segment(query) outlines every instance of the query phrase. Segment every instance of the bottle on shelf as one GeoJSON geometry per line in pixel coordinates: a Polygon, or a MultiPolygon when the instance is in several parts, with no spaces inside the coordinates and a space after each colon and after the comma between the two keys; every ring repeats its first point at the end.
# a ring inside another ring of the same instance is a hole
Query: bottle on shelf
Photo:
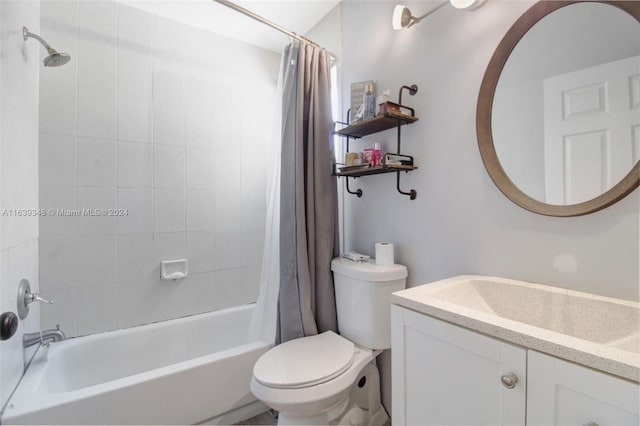
{"type": "Polygon", "coordinates": [[[366,120],[375,117],[375,97],[373,91],[373,83],[368,83],[365,88],[365,91],[363,97],[363,119],[366,120]]]}

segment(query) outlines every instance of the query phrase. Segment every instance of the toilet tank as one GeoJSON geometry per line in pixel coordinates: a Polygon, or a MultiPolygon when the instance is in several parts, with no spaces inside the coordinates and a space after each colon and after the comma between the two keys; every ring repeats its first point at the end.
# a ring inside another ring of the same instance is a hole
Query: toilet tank
{"type": "Polygon", "coordinates": [[[371,262],[356,262],[342,258],[334,258],[331,264],[334,280],[336,298],[338,327],[340,334],[354,343],[373,350],[382,349],[387,349],[391,347],[390,320],[391,293],[405,288],[407,273],[406,267],[402,265],[377,265],[371,262]]]}

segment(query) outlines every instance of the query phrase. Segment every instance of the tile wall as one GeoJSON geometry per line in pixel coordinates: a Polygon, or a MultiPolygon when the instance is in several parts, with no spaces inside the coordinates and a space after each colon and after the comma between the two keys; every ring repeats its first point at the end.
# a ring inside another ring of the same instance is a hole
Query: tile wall
{"type": "Polygon", "coordinates": [[[41,25],[47,40],[55,47],[72,55],[72,62],[64,67],[47,69],[41,73],[39,163],[41,208],[80,210],[80,215],[41,217],[40,274],[42,295],[57,302],[41,313],[44,328],[59,324],[68,335],[85,335],[219,309],[256,301],[264,235],[266,164],[265,148],[279,65],[279,55],[111,1],[74,1],[43,1],[41,25]],[[175,282],[159,281],[160,260],[189,258],[189,278],[175,282]],[[81,209],[127,210],[120,216],[85,216],[81,209]]]}
{"type": "MultiPolygon", "coordinates": [[[[0,184],[0,312],[17,312],[17,290],[21,279],[29,279],[33,291],[38,291],[38,220],[36,216],[16,216],[16,209],[31,211],[37,209],[38,197],[38,172],[37,157],[38,135],[37,129],[38,117],[38,76],[41,65],[40,53],[37,42],[33,40],[23,41],[22,34],[22,25],[37,33],[39,29],[40,3],[14,0],[1,0],[0,5],[0,43],[2,50],[0,65],[0,184]]],[[[22,349],[22,334],[39,330],[40,306],[33,304],[26,319],[20,321],[16,334],[8,340],[0,341],[0,411],[21,377],[25,364],[32,356],[36,348],[22,349]]]]}

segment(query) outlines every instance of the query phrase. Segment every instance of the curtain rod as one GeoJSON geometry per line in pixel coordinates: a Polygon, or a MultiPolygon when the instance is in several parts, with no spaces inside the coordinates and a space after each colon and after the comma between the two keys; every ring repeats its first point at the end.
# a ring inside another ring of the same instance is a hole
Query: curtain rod
{"type": "Polygon", "coordinates": [[[253,19],[269,26],[289,36],[298,40],[307,42],[319,47],[321,47],[318,44],[306,38],[286,29],[266,19],[261,16],[254,13],[228,0],[212,0],[224,6],[228,7],[253,19]]]}

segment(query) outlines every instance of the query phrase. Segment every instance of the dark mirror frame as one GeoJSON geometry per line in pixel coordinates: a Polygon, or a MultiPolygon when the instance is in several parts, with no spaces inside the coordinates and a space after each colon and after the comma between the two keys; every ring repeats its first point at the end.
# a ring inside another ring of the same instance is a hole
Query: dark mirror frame
{"type": "Polygon", "coordinates": [[[579,216],[595,212],[613,204],[626,196],[640,185],[640,161],[635,164],[630,172],[618,183],[606,192],[597,197],[582,203],[570,205],[555,205],[544,203],[532,198],[519,189],[506,174],[498,159],[494,145],[492,133],[492,109],[495,91],[504,66],[512,52],[522,37],[540,20],[557,9],[573,4],[594,1],[616,7],[630,14],[640,23],[640,1],[609,1],[587,0],[554,1],[542,0],[535,4],[520,17],[509,30],[498,45],[487,67],[480,89],[476,113],[476,127],[479,150],[486,169],[494,183],[505,196],[521,207],[535,213],[548,216],[565,217],[579,216]]]}

